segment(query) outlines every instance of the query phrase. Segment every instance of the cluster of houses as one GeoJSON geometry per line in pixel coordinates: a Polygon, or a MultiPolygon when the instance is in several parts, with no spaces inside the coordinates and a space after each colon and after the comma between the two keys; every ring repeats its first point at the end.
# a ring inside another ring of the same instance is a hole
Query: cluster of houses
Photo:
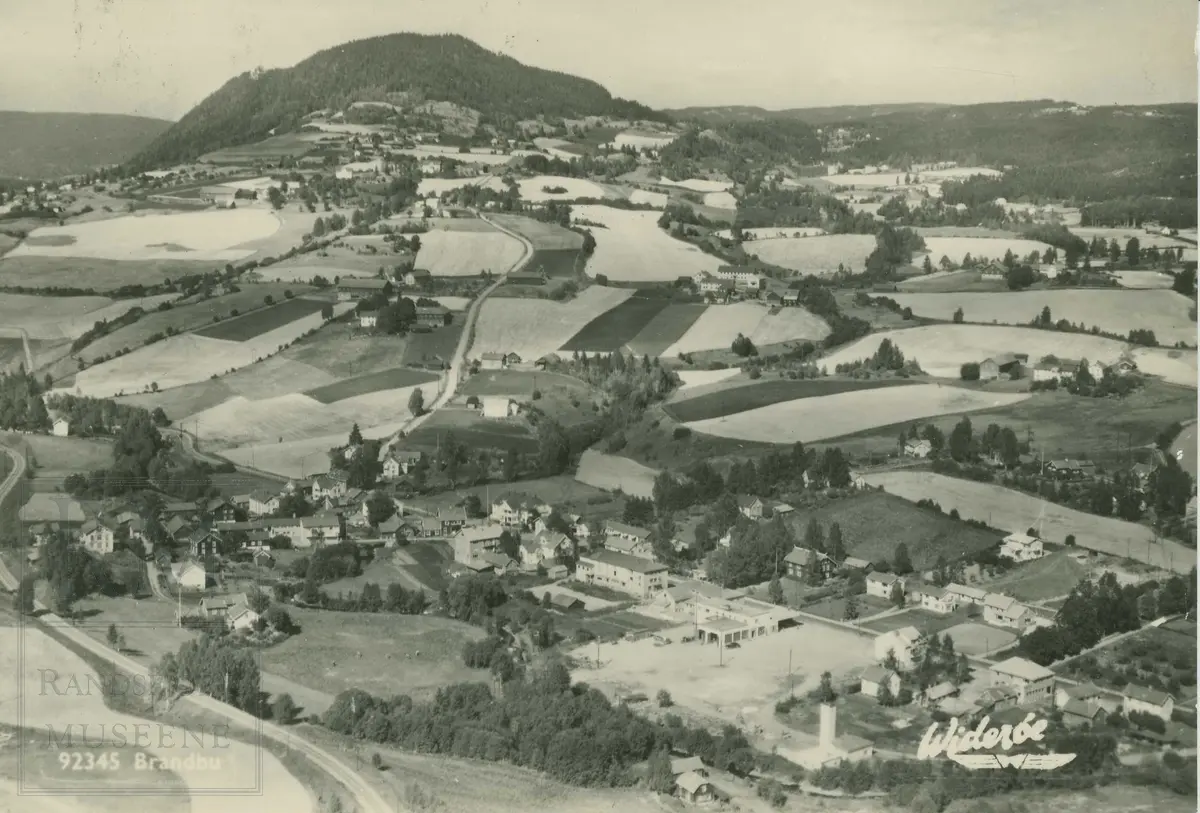
{"type": "MultiPolygon", "coordinates": [[[[1028,354],[1007,352],[996,355],[983,360],[979,365],[979,378],[984,381],[997,379],[1003,376],[1014,377],[1022,377],[1027,369],[1033,382],[1047,382],[1053,380],[1063,383],[1071,381],[1075,378],[1083,362],[1079,360],[1058,359],[1052,356],[1047,356],[1030,366],[1028,354]]],[[[1138,369],[1136,363],[1130,359],[1122,359],[1114,364],[1106,365],[1097,361],[1087,361],[1087,369],[1092,378],[1097,381],[1101,380],[1107,370],[1118,376],[1128,375],[1138,369]]]]}
{"type": "Polygon", "coordinates": [[[866,576],[866,591],[868,595],[886,600],[890,599],[897,585],[903,590],[910,604],[933,613],[945,615],[964,609],[976,608],[985,623],[997,627],[1015,629],[1023,633],[1034,628],[1050,626],[1053,620],[1052,616],[1040,608],[1025,604],[1010,596],[967,585],[952,583],[942,587],[925,583],[910,583],[906,577],[890,573],[874,572],[866,576]]]}

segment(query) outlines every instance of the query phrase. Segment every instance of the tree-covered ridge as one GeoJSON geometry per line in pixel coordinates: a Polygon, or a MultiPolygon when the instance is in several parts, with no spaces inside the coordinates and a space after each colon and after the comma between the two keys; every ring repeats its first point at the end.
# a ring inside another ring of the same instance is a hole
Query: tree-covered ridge
{"type": "Polygon", "coordinates": [[[615,98],[599,83],[562,73],[523,65],[514,59],[490,52],[462,36],[401,33],[356,41],[320,52],[290,68],[243,74],[232,79],[200,103],[130,163],[137,169],[193,158],[213,150],[260,140],[272,133],[296,129],[306,114],[322,108],[340,109],[362,98],[383,98],[387,93],[400,92],[427,99],[450,102],[480,111],[487,120],[501,124],[538,116],[612,115],[640,119],[656,116],[641,104],[615,98]]]}
{"type": "MultiPolygon", "coordinates": [[[[0,111],[0,176],[14,176],[18,178],[51,178],[89,171],[96,168],[125,161],[160,135],[171,125],[168,121],[131,115],[0,111]]],[[[27,182],[21,181],[17,186],[22,189],[27,182]]]]}
{"type": "Polygon", "coordinates": [[[778,164],[808,165],[820,160],[822,149],[820,138],[814,128],[800,121],[779,120],[775,121],[744,121],[727,124],[710,130],[690,129],[660,151],[659,158],[662,171],[671,178],[678,179],[695,176],[704,168],[713,167],[723,170],[739,183],[744,183],[751,177],[753,168],[778,164]]]}

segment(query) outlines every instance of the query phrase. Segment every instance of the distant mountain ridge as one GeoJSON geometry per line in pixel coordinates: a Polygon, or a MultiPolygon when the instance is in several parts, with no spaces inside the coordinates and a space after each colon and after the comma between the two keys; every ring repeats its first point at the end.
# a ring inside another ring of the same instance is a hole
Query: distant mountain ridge
{"type": "Polygon", "coordinates": [[[171,121],[131,115],[76,113],[49,113],[14,111],[0,111],[0,177],[36,179],[48,179],[87,172],[97,167],[122,163],[144,148],[172,125],[171,121]]]}
{"type": "Polygon", "coordinates": [[[563,73],[525,65],[510,57],[494,53],[459,35],[423,35],[402,33],[351,42],[319,52],[292,67],[243,74],[234,78],[204,100],[133,159],[131,166],[140,169],[190,159],[212,151],[264,139],[274,129],[293,130],[310,111],[328,108],[340,109],[363,98],[389,93],[406,93],[471,108],[481,113],[484,121],[514,121],[543,115],[554,116],[608,115],[640,119],[660,117],[644,105],[613,97],[600,83],[563,73]]]}
{"type": "Polygon", "coordinates": [[[684,120],[696,120],[715,125],[737,122],[785,119],[797,120],[815,126],[844,121],[866,119],[898,113],[928,112],[953,106],[936,103],[896,103],[898,104],[851,105],[773,110],[755,106],[698,106],[662,111],[674,118],[684,120]]]}

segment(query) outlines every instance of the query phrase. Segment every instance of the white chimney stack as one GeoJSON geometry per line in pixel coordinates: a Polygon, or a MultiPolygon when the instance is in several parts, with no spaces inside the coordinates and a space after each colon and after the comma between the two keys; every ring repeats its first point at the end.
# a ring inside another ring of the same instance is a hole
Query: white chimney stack
{"type": "Polygon", "coordinates": [[[820,709],[819,747],[823,750],[828,751],[833,750],[836,734],[836,727],[837,711],[836,706],[830,703],[822,703],[820,709]]]}

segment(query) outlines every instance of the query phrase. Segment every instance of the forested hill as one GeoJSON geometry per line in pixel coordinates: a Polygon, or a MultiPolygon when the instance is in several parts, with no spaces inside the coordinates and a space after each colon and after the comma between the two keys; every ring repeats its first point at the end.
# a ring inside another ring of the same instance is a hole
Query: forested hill
{"type": "Polygon", "coordinates": [[[798,120],[772,120],[768,121],[738,121],[702,130],[694,126],[673,142],[660,150],[659,160],[662,171],[670,177],[688,177],[707,170],[717,169],[743,184],[755,168],[779,165],[807,165],[820,160],[822,152],[821,140],[813,127],[798,120]]]}
{"type": "Polygon", "coordinates": [[[171,125],[170,121],[126,115],[0,111],[0,178],[49,179],[88,171],[94,168],[123,162],[142,149],[171,125]]]}
{"type": "Polygon", "coordinates": [[[360,99],[380,100],[388,92],[406,92],[428,100],[447,101],[477,110],[492,122],[514,121],[538,116],[612,115],[643,119],[660,117],[642,105],[614,97],[599,83],[567,74],[527,66],[507,56],[496,54],[459,35],[423,35],[404,33],[351,42],[316,54],[293,67],[239,75],[208,97],[135,158],[132,164],[137,169],[191,158],[222,148],[264,139],[274,127],[282,131],[296,127],[305,115],[320,108],[340,108],[360,99]]]}

